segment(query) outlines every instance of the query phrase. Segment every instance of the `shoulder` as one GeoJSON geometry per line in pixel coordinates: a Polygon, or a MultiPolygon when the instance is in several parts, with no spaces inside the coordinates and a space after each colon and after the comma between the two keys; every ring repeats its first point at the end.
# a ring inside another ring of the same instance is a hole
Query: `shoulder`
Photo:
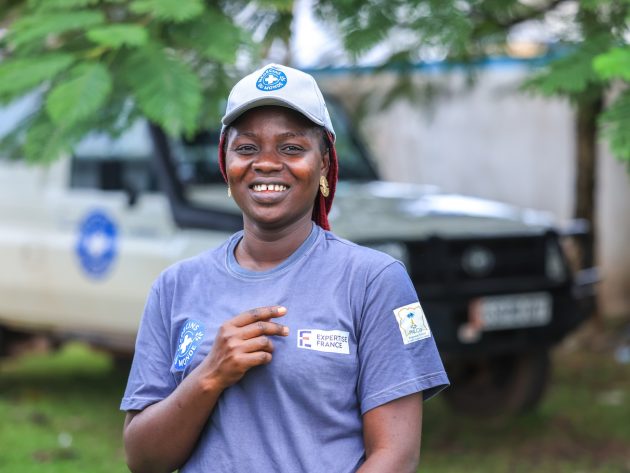
{"type": "Polygon", "coordinates": [[[348,240],[342,238],[329,231],[324,231],[325,245],[326,251],[330,253],[330,256],[341,262],[356,271],[364,273],[368,283],[379,275],[384,272],[392,272],[403,274],[407,276],[404,266],[400,261],[385,253],[368,247],[359,245],[348,240]]]}
{"type": "Polygon", "coordinates": [[[235,234],[218,247],[207,250],[197,255],[173,263],[162,271],[154,283],[154,287],[159,290],[168,289],[180,284],[187,284],[201,277],[204,277],[213,272],[218,268],[221,268],[225,259],[226,249],[235,234]]]}

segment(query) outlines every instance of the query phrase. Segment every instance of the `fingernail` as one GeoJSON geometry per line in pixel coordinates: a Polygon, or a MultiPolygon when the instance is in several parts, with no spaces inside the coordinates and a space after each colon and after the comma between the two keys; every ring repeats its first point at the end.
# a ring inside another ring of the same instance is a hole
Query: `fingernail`
{"type": "Polygon", "coordinates": [[[286,307],[280,306],[277,309],[277,313],[280,314],[285,314],[287,311],[286,307]]]}
{"type": "Polygon", "coordinates": [[[282,332],[284,336],[290,335],[289,334],[289,328],[285,326],[284,328],[283,326],[282,332]]]}

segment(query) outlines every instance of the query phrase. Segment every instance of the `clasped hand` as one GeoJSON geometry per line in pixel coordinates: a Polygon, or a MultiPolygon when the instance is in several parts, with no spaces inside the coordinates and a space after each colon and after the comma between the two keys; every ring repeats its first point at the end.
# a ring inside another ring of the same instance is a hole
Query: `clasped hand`
{"type": "Polygon", "coordinates": [[[287,309],[283,306],[269,306],[252,309],[244,312],[225,322],[218,331],[211,351],[200,365],[205,380],[212,386],[220,390],[224,390],[239,381],[250,368],[270,363],[274,347],[271,337],[278,336],[288,336],[289,332],[288,327],[269,320],[286,315],[287,309]]]}

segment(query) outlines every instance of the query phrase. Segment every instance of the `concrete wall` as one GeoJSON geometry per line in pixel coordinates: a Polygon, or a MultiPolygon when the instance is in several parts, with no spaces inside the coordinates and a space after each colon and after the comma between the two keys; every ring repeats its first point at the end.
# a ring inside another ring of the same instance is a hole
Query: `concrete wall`
{"type": "MultiPolygon", "coordinates": [[[[435,184],[444,190],[503,201],[525,207],[547,210],[553,213],[560,224],[571,219],[574,204],[573,189],[574,174],[573,111],[566,101],[537,98],[518,91],[518,86],[530,70],[524,65],[509,62],[482,69],[474,86],[469,89],[463,72],[414,72],[413,81],[419,91],[429,83],[437,84],[442,90],[430,106],[400,99],[384,111],[370,113],[361,120],[361,128],[385,177],[389,180],[435,184]]],[[[602,310],[611,315],[630,312],[630,190],[630,177],[624,165],[615,160],[602,143],[597,202],[600,236],[598,252],[605,279],[601,289],[602,310]]],[[[377,97],[399,79],[394,73],[354,74],[348,71],[330,71],[317,74],[323,88],[339,96],[350,109],[356,109],[362,96],[377,97]]]]}

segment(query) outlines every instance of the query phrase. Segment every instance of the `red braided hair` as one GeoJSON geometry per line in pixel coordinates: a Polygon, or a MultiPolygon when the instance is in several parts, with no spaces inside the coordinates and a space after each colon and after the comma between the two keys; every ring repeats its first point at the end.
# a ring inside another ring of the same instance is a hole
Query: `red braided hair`
{"type": "MultiPolygon", "coordinates": [[[[330,225],[328,219],[328,215],[331,209],[335,193],[338,176],[338,162],[332,134],[327,130],[325,130],[325,137],[329,155],[329,166],[327,175],[327,179],[329,187],[329,196],[325,197],[318,191],[315,201],[312,216],[312,220],[318,225],[325,230],[330,230],[330,225]]],[[[227,178],[225,162],[225,142],[228,128],[221,134],[218,147],[218,157],[220,172],[227,183],[227,178]]]]}

